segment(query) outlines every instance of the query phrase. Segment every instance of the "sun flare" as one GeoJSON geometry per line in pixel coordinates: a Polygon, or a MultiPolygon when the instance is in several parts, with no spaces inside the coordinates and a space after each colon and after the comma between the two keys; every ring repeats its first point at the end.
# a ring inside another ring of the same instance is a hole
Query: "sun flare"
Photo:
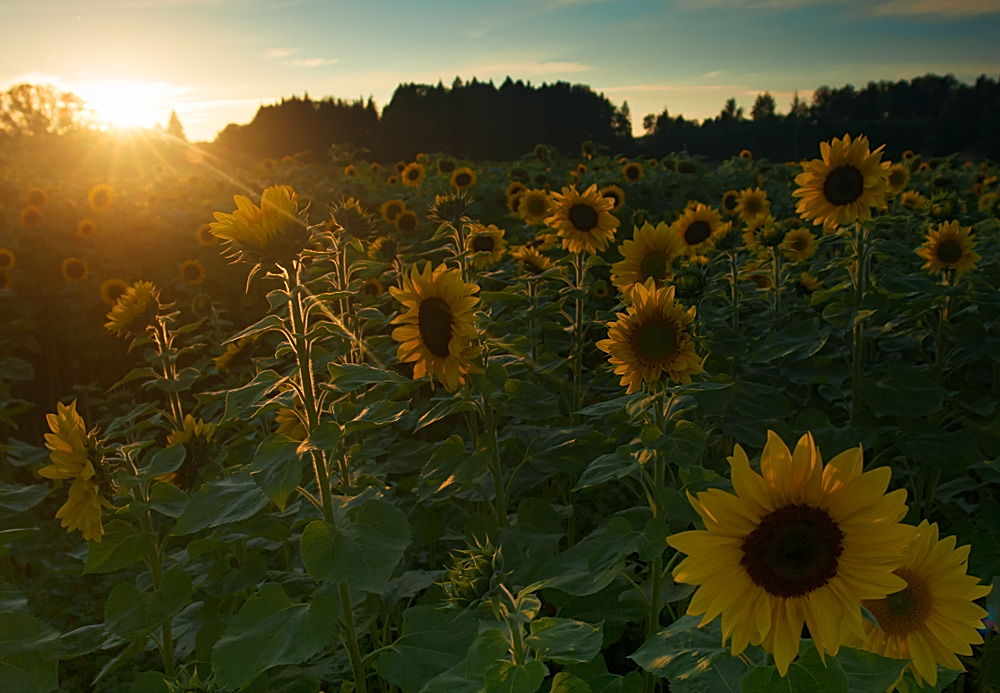
{"type": "Polygon", "coordinates": [[[179,92],[177,87],[162,83],[131,81],[101,81],[87,83],[74,89],[86,102],[96,121],[103,126],[113,129],[149,128],[159,124],[165,127],[171,112],[174,108],[172,104],[179,92]]]}

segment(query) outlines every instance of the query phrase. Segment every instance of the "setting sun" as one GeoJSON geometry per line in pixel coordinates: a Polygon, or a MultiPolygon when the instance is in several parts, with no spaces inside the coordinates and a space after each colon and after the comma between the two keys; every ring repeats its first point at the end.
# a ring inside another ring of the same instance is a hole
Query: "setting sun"
{"type": "Polygon", "coordinates": [[[177,95],[177,88],[159,83],[115,81],[103,81],[84,84],[74,90],[85,100],[96,121],[106,127],[123,129],[134,128],[147,128],[158,124],[165,125],[173,108],[171,102],[177,95]]]}

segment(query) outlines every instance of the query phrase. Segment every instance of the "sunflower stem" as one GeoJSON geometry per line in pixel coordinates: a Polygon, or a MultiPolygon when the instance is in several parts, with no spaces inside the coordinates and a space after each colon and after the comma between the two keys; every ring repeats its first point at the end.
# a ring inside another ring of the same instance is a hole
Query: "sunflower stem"
{"type": "Polygon", "coordinates": [[[574,300],[573,349],[572,357],[573,369],[573,393],[572,422],[575,426],[579,420],[578,412],[582,404],[582,362],[584,327],[583,322],[583,302],[579,294],[583,291],[583,287],[586,271],[586,266],[582,252],[577,252],[574,257],[575,283],[574,287],[577,291],[577,295],[574,300]]]}
{"type": "Polygon", "coordinates": [[[739,315],[740,299],[738,286],[739,282],[738,275],[739,268],[738,267],[737,254],[734,250],[728,253],[730,262],[730,272],[731,294],[732,311],[731,322],[733,331],[739,333],[739,315]]]}
{"type": "Polygon", "coordinates": [[[355,683],[355,690],[359,693],[367,693],[363,661],[361,655],[354,623],[352,605],[349,588],[346,582],[340,582],[339,589],[343,619],[343,625],[346,632],[345,640],[348,647],[352,671],[355,683]]]}
{"type": "Polygon", "coordinates": [[[500,528],[508,527],[507,509],[508,505],[507,492],[503,481],[498,443],[497,424],[493,409],[488,401],[484,401],[484,422],[491,450],[490,461],[489,465],[495,489],[495,511],[500,528]]]}
{"type": "Polygon", "coordinates": [[[855,261],[852,273],[852,278],[854,282],[856,315],[853,330],[851,422],[856,423],[861,410],[860,384],[864,373],[864,318],[859,315],[863,305],[868,277],[867,267],[868,263],[867,230],[862,221],[856,221],[853,242],[855,254],[855,261]]]}
{"type": "MultiPolygon", "coordinates": [[[[663,560],[661,551],[654,558],[650,567],[651,591],[647,627],[647,638],[653,637],[659,631],[662,606],[661,598],[663,575],[663,560]]],[[[655,520],[663,516],[663,510],[660,500],[660,492],[664,486],[665,472],[665,461],[659,449],[653,450],[653,477],[650,497],[652,515],[655,520]]],[[[665,398],[666,388],[657,382],[658,393],[654,400],[654,423],[659,430],[663,430],[666,415],[665,410],[665,398]]],[[[655,689],[656,681],[652,673],[647,671],[645,675],[645,690],[650,693],[655,689]]]]}

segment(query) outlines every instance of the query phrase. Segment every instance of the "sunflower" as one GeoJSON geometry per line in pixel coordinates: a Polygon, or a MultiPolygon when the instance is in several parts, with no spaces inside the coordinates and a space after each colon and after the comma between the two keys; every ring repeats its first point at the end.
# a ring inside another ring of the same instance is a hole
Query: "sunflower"
{"type": "Polygon", "coordinates": [[[530,275],[537,275],[556,267],[555,263],[548,257],[543,255],[537,248],[525,245],[516,247],[511,250],[511,257],[518,261],[520,268],[530,275]]]}
{"type": "Polygon", "coordinates": [[[169,432],[166,442],[167,446],[182,444],[186,449],[187,455],[180,469],[157,478],[157,480],[174,484],[183,489],[190,489],[195,487],[201,470],[210,459],[211,443],[217,424],[186,414],[180,428],[169,432]]]}
{"type": "Polygon", "coordinates": [[[723,213],[727,216],[733,216],[737,214],[740,200],[740,193],[735,190],[729,190],[724,193],[721,202],[721,208],[723,213]]]}
{"type": "Polygon", "coordinates": [[[917,254],[926,260],[922,268],[933,273],[939,273],[945,270],[954,270],[957,276],[975,268],[977,262],[983,258],[975,251],[976,243],[969,227],[961,228],[958,221],[942,222],[927,234],[925,242],[916,250],[917,254]]]}
{"type": "Polygon", "coordinates": [[[864,135],[852,141],[846,133],[842,139],[834,138],[831,143],[821,142],[822,158],[802,164],[804,171],[794,178],[798,187],[791,195],[800,198],[795,209],[804,219],[812,220],[814,224],[834,228],[857,221],[871,219],[871,208],[884,206],[887,190],[888,162],[881,163],[883,146],[870,153],[868,139],[864,135]]]}
{"type": "Polygon", "coordinates": [[[546,252],[556,247],[559,243],[559,236],[554,233],[543,232],[536,235],[534,239],[525,243],[525,246],[532,248],[541,252],[546,252]]]}
{"type": "Polygon", "coordinates": [[[792,229],[786,233],[780,245],[786,257],[792,262],[803,262],[813,257],[818,249],[818,244],[816,241],[816,236],[806,229],[801,227],[792,229]]]}
{"type": "Polygon", "coordinates": [[[527,189],[519,198],[519,203],[517,211],[527,225],[536,226],[543,224],[552,212],[552,201],[548,192],[541,189],[527,189]]]}
{"type": "Polygon", "coordinates": [[[10,250],[6,248],[0,248],[0,270],[9,270],[13,268],[15,264],[16,258],[15,254],[10,250]]]}
{"type": "Polygon", "coordinates": [[[63,260],[60,266],[61,273],[67,284],[79,284],[86,280],[89,275],[89,270],[86,262],[78,258],[72,257],[63,260]]]}
{"type": "Polygon", "coordinates": [[[380,207],[380,215],[385,222],[390,224],[394,223],[397,216],[401,213],[406,210],[405,202],[396,198],[385,201],[380,207]]]}
{"type": "Polygon", "coordinates": [[[739,153],[739,157],[741,160],[748,161],[752,160],[753,156],[751,151],[747,149],[742,149],[739,153]]]}
{"type": "Polygon", "coordinates": [[[908,167],[901,164],[895,164],[890,167],[888,173],[886,180],[888,187],[887,195],[892,198],[902,192],[910,182],[911,175],[908,167]]]}
{"type": "Polygon", "coordinates": [[[50,464],[38,470],[39,475],[48,479],[73,480],[67,502],[56,512],[56,517],[69,532],[79,529],[85,540],[100,542],[104,532],[101,518],[102,508],[111,506],[102,493],[102,487],[108,488],[111,482],[103,476],[95,436],[88,433],[82,418],[76,411],[76,399],[68,406],[58,403],[56,413],[47,415],[46,419],[52,433],[45,434],[46,447],[50,450],[50,464]]]}
{"type": "Polygon", "coordinates": [[[475,173],[470,167],[462,167],[454,170],[450,177],[450,186],[459,190],[466,190],[472,187],[476,184],[477,178],[475,173]]]}
{"type": "Polygon", "coordinates": [[[505,190],[505,196],[509,198],[520,195],[527,192],[528,188],[524,182],[518,180],[514,180],[509,183],[505,190]]]}
{"type": "Polygon", "coordinates": [[[30,205],[23,208],[20,213],[20,223],[24,228],[31,229],[38,228],[42,221],[43,216],[40,208],[34,205],[30,205]]]}
{"type": "Polygon", "coordinates": [[[304,421],[297,411],[293,408],[287,407],[280,407],[276,414],[275,421],[278,425],[276,433],[295,441],[302,441],[307,437],[307,433],[304,421]]]}
{"type": "Polygon", "coordinates": [[[673,232],[681,244],[682,252],[690,257],[696,256],[703,253],[712,247],[714,243],[714,237],[721,225],[721,216],[717,210],[699,203],[693,209],[689,208],[673,223],[673,232]]]}
{"type": "Polygon", "coordinates": [[[576,185],[580,179],[580,175],[575,171],[568,171],[566,174],[566,182],[570,185],[576,185]]]}
{"type": "Polygon", "coordinates": [[[341,232],[351,237],[368,241],[375,233],[375,222],[366,208],[353,196],[339,201],[330,208],[331,220],[340,228],[341,232]]]}
{"type": "Polygon", "coordinates": [[[466,249],[470,256],[472,266],[477,269],[483,269],[495,265],[507,253],[507,244],[504,238],[505,230],[499,228],[495,225],[485,225],[476,223],[470,225],[466,243],[466,249]]]}
{"type": "Polygon", "coordinates": [[[448,268],[443,264],[432,270],[429,261],[421,273],[415,265],[409,276],[403,275],[401,287],[390,287],[389,292],[407,309],[391,322],[401,325],[393,330],[392,337],[400,343],[396,357],[403,362],[414,362],[414,378],[418,379],[427,374],[440,380],[449,392],[454,391],[464,383],[464,376],[473,369],[472,359],[478,356],[482,349],[472,344],[478,335],[474,322],[475,318],[473,311],[479,300],[472,295],[479,291],[478,285],[463,282],[461,270],[448,268]]]}
{"type": "Polygon", "coordinates": [[[611,209],[611,213],[617,213],[624,207],[625,201],[625,193],[620,186],[613,184],[602,186],[599,190],[602,196],[612,200],[613,204],[611,209]]]}
{"type": "Polygon", "coordinates": [[[371,162],[369,165],[369,170],[374,173],[374,172],[378,172],[380,169],[380,164],[376,162],[371,162]]]}
{"type": "Polygon", "coordinates": [[[609,325],[608,338],[597,342],[597,347],[608,354],[616,375],[621,375],[620,385],[627,386],[627,395],[638,391],[642,382],[653,384],[665,373],[675,382],[691,384],[691,376],[703,371],[701,360],[695,352],[693,340],[687,329],[696,314],[694,306],[684,312],[683,306],[674,299],[675,286],[658,287],[654,279],[649,277],[644,284],[636,283],[628,293],[631,304],[625,313],[616,313],[617,320],[609,325]]]}
{"type": "Polygon", "coordinates": [[[634,183],[643,179],[644,175],[644,170],[642,164],[637,162],[627,162],[622,168],[622,175],[627,182],[634,183]]]}
{"type": "Polygon", "coordinates": [[[355,177],[357,174],[357,168],[355,165],[351,164],[345,167],[343,172],[345,176],[350,177],[355,177]]]}
{"type": "Polygon", "coordinates": [[[455,171],[457,165],[454,159],[446,157],[437,161],[437,167],[440,172],[445,174],[449,174],[455,171]]]}
{"type": "Polygon", "coordinates": [[[40,207],[44,206],[47,200],[47,196],[44,190],[33,186],[26,191],[26,205],[40,207]]]}
{"type": "Polygon", "coordinates": [[[205,272],[201,263],[196,260],[187,260],[180,266],[179,273],[180,277],[190,285],[196,285],[202,283],[205,276],[205,272]]]}
{"type": "Polygon", "coordinates": [[[738,202],[736,206],[736,210],[740,217],[746,222],[760,215],[768,213],[770,208],[770,201],[768,200],[766,192],[758,188],[747,188],[738,192],[738,202]]]}
{"type": "Polygon", "coordinates": [[[94,234],[96,230],[96,225],[94,221],[89,219],[82,219],[78,222],[76,230],[78,237],[84,240],[89,240],[94,234]]]}
{"type": "Polygon", "coordinates": [[[397,162],[395,166],[397,173],[401,173],[405,170],[407,166],[407,162],[401,160],[397,162]]]}
{"type": "Polygon", "coordinates": [[[626,293],[637,283],[642,284],[652,278],[661,287],[672,275],[672,267],[676,258],[683,254],[683,249],[679,240],[667,224],[661,222],[655,227],[648,223],[635,230],[632,240],[625,240],[618,250],[624,259],[612,265],[611,272],[611,281],[621,292],[626,293]]]}
{"type": "Polygon", "coordinates": [[[692,615],[703,614],[702,627],[721,614],[723,642],[732,637],[732,654],[739,655],[749,643],[773,654],[780,675],[785,676],[791,661],[796,657],[804,623],[821,655],[835,655],[851,634],[863,636],[862,599],[880,599],[905,587],[905,581],[891,572],[902,565],[915,528],[898,523],[906,513],[905,489],[886,493],[892,470],[885,466],[862,473],[863,455],[860,446],[839,454],[825,466],[810,432],[800,438],[793,455],[775,432],[769,430],[758,473],[752,470],[746,453],[738,444],[729,460],[736,495],[715,488],[688,499],[707,527],[669,536],[666,543],[687,555],[672,571],[676,582],[699,585],[686,612],[692,615]]]}
{"type": "Polygon", "coordinates": [[[742,235],[745,247],[752,252],[759,252],[763,247],[761,239],[766,229],[770,228],[777,224],[777,220],[769,214],[762,214],[748,220],[747,221],[742,235]]]}
{"type": "Polygon", "coordinates": [[[13,286],[13,280],[7,270],[0,268],[0,291],[5,290],[10,290],[13,286]]]}
{"type": "Polygon", "coordinates": [[[401,172],[401,179],[404,185],[408,187],[417,187],[423,182],[425,175],[425,168],[420,162],[410,162],[401,172]]]}
{"type": "Polygon", "coordinates": [[[809,296],[822,288],[822,284],[818,278],[806,272],[802,272],[799,278],[794,282],[793,286],[797,294],[801,296],[809,296]]]}
{"type": "Polygon", "coordinates": [[[395,241],[385,236],[380,236],[374,240],[368,250],[367,254],[370,259],[377,261],[391,263],[397,258],[397,253],[398,249],[395,241]]]}
{"type": "Polygon", "coordinates": [[[909,667],[921,687],[925,680],[933,687],[937,684],[937,664],[949,669],[965,671],[962,663],[955,655],[972,655],[971,645],[983,643],[983,639],[977,630],[983,627],[982,620],[988,613],[972,602],[990,593],[990,587],[978,584],[978,579],[967,574],[967,563],[970,547],[966,546],[956,549],[956,538],[952,536],[939,540],[938,524],[930,524],[924,519],[917,528],[917,536],[910,546],[905,563],[894,571],[895,575],[906,582],[905,588],[886,597],[862,601],[878,622],[878,627],[866,620],[863,624],[866,636],[861,647],[886,657],[910,660],[909,667]]]}
{"type": "Polygon", "coordinates": [[[206,247],[216,245],[218,242],[218,238],[212,233],[210,224],[203,224],[197,228],[195,234],[199,245],[206,247]]]}
{"type": "Polygon", "coordinates": [[[394,224],[398,232],[404,235],[412,234],[417,228],[419,224],[419,220],[415,212],[411,210],[404,210],[396,216],[394,224]]]}
{"type": "Polygon", "coordinates": [[[506,197],[506,206],[511,214],[518,214],[518,211],[523,193],[523,191],[519,191],[506,197]]]}
{"type": "Polygon", "coordinates": [[[212,359],[216,369],[220,372],[231,370],[243,364],[251,361],[252,355],[250,347],[260,339],[260,334],[254,334],[226,344],[224,353],[212,359]]]}
{"type": "Polygon", "coordinates": [[[111,189],[107,184],[99,184],[91,188],[88,194],[88,203],[91,209],[98,212],[102,212],[110,208],[113,199],[111,189]]]}
{"type": "Polygon", "coordinates": [[[386,184],[389,185],[394,185],[398,183],[399,181],[398,177],[394,175],[389,175],[386,179],[386,184]]]}
{"type": "Polygon", "coordinates": [[[912,210],[916,210],[925,208],[928,202],[926,197],[917,191],[910,190],[902,193],[901,200],[902,207],[912,210]]]}
{"type": "Polygon", "coordinates": [[[574,253],[590,252],[596,253],[604,250],[613,236],[620,221],[609,212],[614,203],[600,194],[596,184],[592,184],[583,194],[577,192],[575,188],[564,187],[561,193],[551,193],[554,205],[553,214],[545,220],[546,224],[557,231],[562,240],[563,247],[574,253]]]}
{"type": "Polygon", "coordinates": [[[288,186],[278,185],[264,189],[259,208],[246,197],[238,194],[233,197],[238,208],[231,214],[217,212],[213,214],[217,220],[210,225],[212,233],[228,242],[235,253],[244,261],[258,263],[266,260],[279,261],[295,256],[306,246],[310,232],[299,215],[296,193],[288,186]]]}
{"type": "Polygon", "coordinates": [[[367,278],[362,281],[361,293],[363,297],[376,297],[382,295],[384,291],[384,285],[376,278],[367,278]]]}
{"type": "Polygon", "coordinates": [[[103,302],[113,307],[117,302],[118,298],[124,294],[129,287],[128,283],[119,278],[106,279],[99,287],[99,294],[103,302]]]}
{"type": "Polygon", "coordinates": [[[159,292],[151,281],[137,281],[122,294],[107,315],[108,322],[104,324],[107,330],[120,334],[130,334],[137,335],[153,322],[160,308],[159,297],[159,292]]]}
{"type": "Polygon", "coordinates": [[[591,296],[596,299],[605,299],[609,294],[609,288],[606,281],[602,280],[596,280],[592,289],[591,296]]]}

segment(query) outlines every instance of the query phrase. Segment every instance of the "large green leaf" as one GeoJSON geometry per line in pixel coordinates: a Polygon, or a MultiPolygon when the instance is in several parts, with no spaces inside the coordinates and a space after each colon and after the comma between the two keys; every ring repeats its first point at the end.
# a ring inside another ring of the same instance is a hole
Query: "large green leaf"
{"type": "Polygon", "coordinates": [[[464,659],[457,665],[429,680],[421,689],[421,693],[481,693],[485,685],[485,671],[503,659],[509,657],[510,645],[500,630],[496,628],[488,628],[480,633],[471,645],[464,659]]]}
{"type": "Polygon", "coordinates": [[[123,636],[152,629],[181,611],[189,603],[192,592],[192,583],[190,577],[180,568],[173,568],[162,575],[159,588],[149,592],[142,592],[130,583],[120,583],[114,587],[105,605],[105,625],[110,632],[123,636]]]}
{"type": "Polygon", "coordinates": [[[944,403],[944,389],[924,371],[913,366],[893,362],[888,368],[886,376],[878,382],[868,378],[862,380],[860,392],[865,403],[876,414],[895,417],[926,417],[940,410],[944,403]]]}
{"type": "Polygon", "coordinates": [[[47,484],[34,484],[27,486],[21,486],[5,484],[0,484],[0,519],[5,519],[11,517],[27,510],[41,502],[49,493],[51,489],[47,484]]]}
{"type": "Polygon", "coordinates": [[[222,480],[211,482],[196,493],[188,506],[178,520],[173,532],[176,535],[191,534],[205,528],[242,520],[252,516],[265,507],[269,499],[251,477],[247,469],[239,474],[222,480]]]}
{"type": "Polygon", "coordinates": [[[551,390],[531,382],[514,379],[508,379],[504,385],[504,393],[497,396],[493,404],[500,413],[518,419],[535,422],[556,417],[560,414],[558,403],[554,397],[551,390]]]}
{"type": "Polygon", "coordinates": [[[849,647],[841,647],[836,658],[847,678],[848,688],[851,693],[883,693],[891,687],[907,664],[906,660],[887,658],[874,653],[849,647]]]}
{"type": "Polygon", "coordinates": [[[278,506],[279,510],[283,511],[288,497],[300,483],[302,474],[303,462],[297,451],[299,442],[277,433],[273,433],[265,438],[256,449],[251,467],[251,475],[270,500],[278,506]]]}
{"type": "Polygon", "coordinates": [[[0,620],[0,689],[20,693],[45,693],[58,689],[58,661],[61,651],[58,632],[42,621],[28,614],[19,612],[5,612],[0,620]]]}
{"type": "Polygon", "coordinates": [[[404,693],[418,693],[429,680],[461,663],[476,636],[478,628],[477,620],[466,612],[437,610],[429,606],[422,605],[413,607],[404,612],[402,634],[377,661],[377,672],[385,680],[400,687],[404,693]]]}
{"type": "Polygon", "coordinates": [[[588,662],[601,651],[603,637],[601,625],[594,626],[588,623],[563,618],[543,617],[530,622],[530,632],[525,643],[534,648],[541,660],[551,660],[560,664],[588,662]]]}
{"type": "Polygon", "coordinates": [[[539,690],[545,677],[545,668],[540,661],[534,660],[518,665],[508,661],[497,663],[487,670],[485,677],[485,687],[486,693],[534,693],[539,690]]]}
{"type": "Polygon", "coordinates": [[[272,370],[264,370],[257,374],[251,382],[239,388],[227,391],[209,394],[225,396],[225,411],[223,415],[223,420],[240,419],[248,420],[259,410],[261,400],[287,379],[272,370]]]}
{"type": "Polygon", "coordinates": [[[597,456],[590,464],[580,477],[574,490],[579,490],[599,485],[607,481],[624,477],[629,475],[639,467],[639,463],[632,455],[627,445],[620,445],[615,452],[597,456]]]}
{"type": "Polygon", "coordinates": [[[228,625],[212,652],[212,668],[222,684],[230,688],[238,688],[245,685],[267,669],[281,664],[298,664],[322,651],[336,636],[337,602],[335,595],[321,591],[313,595],[311,603],[292,603],[279,584],[268,583],[260,587],[258,595],[251,596],[228,625]]]}
{"type": "Polygon", "coordinates": [[[818,352],[825,344],[829,337],[829,333],[821,328],[820,317],[789,324],[780,324],[766,337],[753,358],[756,362],[765,363],[778,359],[793,357],[799,360],[807,358],[818,352]]]}
{"type": "Polygon", "coordinates": [[[583,596],[597,592],[611,583],[624,567],[626,557],[635,549],[642,535],[633,531],[628,521],[621,517],[615,517],[606,525],[551,560],[541,569],[535,579],[545,587],[552,587],[576,596],[583,596]]]}
{"type": "Polygon", "coordinates": [[[751,666],[743,677],[742,686],[743,693],[799,693],[803,691],[822,691],[826,693],[854,693],[853,689],[849,688],[847,677],[836,658],[827,657],[825,665],[811,640],[802,640],[800,644],[799,657],[789,665],[787,675],[782,677],[775,666],[751,666]]]}
{"type": "Polygon", "coordinates": [[[180,468],[184,461],[187,452],[185,446],[176,442],[175,444],[167,447],[156,452],[152,457],[151,461],[144,471],[147,476],[153,478],[173,472],[180,468]]]}
{"type": "MultiPolygon", "coordinates": [[[[708,683],[703,677],[709,676],[717,690],[726,690],[726,684],[733,690],[740,690],[739,682],[748,667],[743,661],[732,657],[727,646],[723,645],[718,623],[714,622],[703,628],[699,628],[700,616],[683,616],[668,627],[647,640],[630,658],[646,670],[657,676],[669,679],[673,690],[676,681],[700,687],[699,678],[708,683]],[[717,669],[725,665],[725,672],[731,676],[729,684],[719,681],[717,674],[710,674],[712,669],[717,669]],[[735,660],[736,664],[730,664],[729,660],[735,660]]],[[[699,690],[695,687],[687,690],[699,690]]]]}
{"type": "Polygon", "coordinates": [[[336,527],[323,521],[314,521],[307,526],[301,537],[301,553],[307,572],[318,580],[335,584],[345,582],[351,589],[379,593],[384,590],[411,539],[409,524],[404,513],[393,505],[380,499],[370,499],[348,512],[346,520],[336,527]]]}
{"type": "Polygon", "coordinates": [[[133,524],[117,519],[109,522],[105,527],[105,533],[100,542],[88,541],[88,553],[83,573],[101,573],[114,571],[132,564],[146,557],[155,544],[156,538],[154,534],[137,530],[133,524]]]}
{"type": "Polygon", "coordinates": [[[331,364],[329,368],[330,378],[329,386],[334,390],[345,393],[360,389],[367,385],[386,382],[397,383],[409,382],[409,379],[391,371],[384,370],[363,364],[331,364]]]}
{"type": "Polygon", "coordinates": [[[488,460],[481,451],[470,452],[460,436],[454,435],[438,445],[421,472],[416,489],[418,497],[421,501],[442,501],[462,490],[488,472],[488,460]]]}

